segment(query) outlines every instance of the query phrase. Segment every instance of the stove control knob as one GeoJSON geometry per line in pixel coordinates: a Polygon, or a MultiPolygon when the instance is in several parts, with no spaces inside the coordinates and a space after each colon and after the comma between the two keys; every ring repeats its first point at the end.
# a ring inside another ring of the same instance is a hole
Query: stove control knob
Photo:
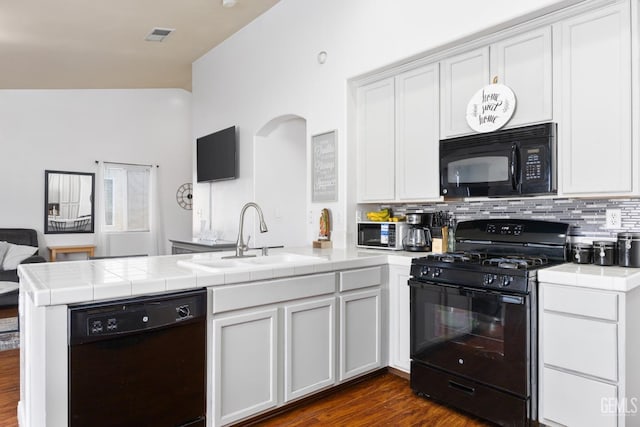
{"type": "Polygon", "coordinates": [[[435,268],[433,272],[433,277],[440,277],[442,270],[439,268],[435,268]]]}
{"type": "Polygon", "coordinates": [[[506,275],[502,277],[502,280],[501,287],[505,287],[509,286],[509,285],[513,279],[512,277],[506,275]]]}
{"type": "Polygon", "coordinates": [[[189,316],[191,314],[190,309],[188,305],[184,305],[177,308],[177,311],[179,318],[185,318],[189,316]]]}
{"type": "Polygon", "coordinates": [[[485,285],[489,285],[493,283],[495,276],[491,274],[486,274],[484,277],[484,281],[483,281],[485,285]]]}
{"type": "Polygon", "coordinates": [[[428,276],[430,270],[428,266],[423,266],[420,271],[420,275],[423,276],[428,276]]]}

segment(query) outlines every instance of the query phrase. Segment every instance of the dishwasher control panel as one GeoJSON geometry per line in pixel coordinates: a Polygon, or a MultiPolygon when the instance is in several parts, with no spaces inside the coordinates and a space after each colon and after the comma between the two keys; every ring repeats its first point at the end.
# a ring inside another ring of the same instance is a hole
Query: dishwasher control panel
{"type": "Polygon", "coordinates": [[[70,342],[76,342],[94,338],[129,334],[179,324],[194,319],[206,316],[206,290],[198,290],[160,296],[136,298],[107,303],[84,305],[69,308],[70,342]]]}

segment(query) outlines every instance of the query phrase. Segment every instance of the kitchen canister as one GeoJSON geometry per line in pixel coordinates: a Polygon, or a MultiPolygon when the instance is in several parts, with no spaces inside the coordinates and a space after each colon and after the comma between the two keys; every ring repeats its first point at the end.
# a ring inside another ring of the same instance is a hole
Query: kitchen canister
{"type": "Polygon", "coordinates": [[[617,240],[618,244],[618,265],[626,267],[640,267],[640,233],[634,232],[624,232],[618,234],[617,240]]]}
{"type": "Polygon", "coordinates": [[[572,262],[580,264],[588,264],[592,263],[593,255],[593,245],[586,243],[574,243],[571,247],[571,258],[572,262]]]}
{"type": "Polygon", "coordinates": [[[609,266],[617,264],[617,259],[616,242],[610,241],[593,241],[593,263],[597,265],[604,266],[609,266]]]}

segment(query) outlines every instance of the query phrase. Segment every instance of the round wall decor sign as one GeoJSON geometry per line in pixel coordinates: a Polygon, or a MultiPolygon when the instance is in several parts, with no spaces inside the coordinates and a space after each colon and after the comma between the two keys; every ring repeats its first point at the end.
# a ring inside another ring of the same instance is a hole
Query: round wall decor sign
{"type": "Polygon", "coordinates": [[[512,90],[505,85],[493,83],[484,87],[474,94],[468,104],[466,118],[469,125],[472,129],[478,132],[490,132],[501,128],[506,125],[511,118],[515,110],[516,104],[515,96],[512,90]]]}

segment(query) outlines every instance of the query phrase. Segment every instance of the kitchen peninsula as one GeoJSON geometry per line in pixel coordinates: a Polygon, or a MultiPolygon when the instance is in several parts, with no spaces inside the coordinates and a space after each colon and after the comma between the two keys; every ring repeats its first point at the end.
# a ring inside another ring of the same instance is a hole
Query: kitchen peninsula
{"type": "MultiPolygon", "coordinates": [[[[390,257],[386,252],[329,249],[316,250],[271,250],[269,256],[237,259],[223,259],[229,252],[204,253],[154,257],[121,258],[21,266],[20,322],[22,331],[21,360],[21,386],[18,419],[21,427],[67,425],[69,417],[68,398],[68,308],[103,301],[117,301],[202,288],[207,288],[207,426],[229,424],[385,366],[386,358],[382,293],[387,281],[386,267],[390,257]],[[235,362],[246,360],[248,351],[256,362],[249,370],[235,362]],[[225,378],[219,375],[224,368],[225,378]]],[[[394,262],[409,265],[410,256],[393,255],[394,262]]]]}

